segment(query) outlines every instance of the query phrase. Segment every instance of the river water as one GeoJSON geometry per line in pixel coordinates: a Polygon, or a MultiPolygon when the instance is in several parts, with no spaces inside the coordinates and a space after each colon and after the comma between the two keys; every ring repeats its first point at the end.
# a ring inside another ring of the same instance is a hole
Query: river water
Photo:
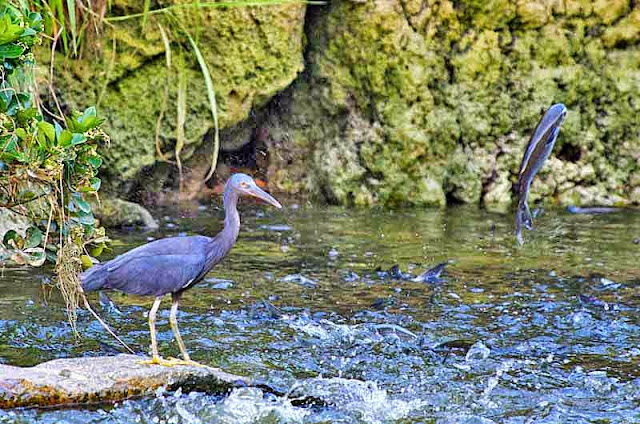
{"type": "MultiPolygon", "coordinates": [[[[203,283],[184,294],[179,318],[182,334],[193,359],[227,371],[264,380],[287,396],[277,396],[255,388],[239,388],[224,396],[195,392],[157,392],[154,397],[74,409],[0,411],[0,423],[470,423],[640,423],[640,243],[640,213],[626,212],[598,215],[574,215],[562,210],[543,210],[521,248],[514,242],[512,217],[469,208],[386,211],[289,205],[284,211],[246,205],[242,212],[243,225],[237,245],[225,262],[217,266],[203,283]],[[396,263],[402,272],[417,275],[441,262],[449,262],[440,282],[414,282],[387,271],[396,263]],[[308,396],[320,400],[313,405],[295,400],[308,396]]],[[[81,310],[77,327],[84,337],[75,339],[66,321],[62,301],[48,281],[49,270],[5,270],[0,281],[0,363],[29,366],[54,358],[111,354],[119,351],[97,323],[81,310]]],[[[213,234],[221,228],[222,211],[212,208],[155,211],[162,226],[157,233],[111,232],[115,248],[101,259],[108,258],[153,238],[197,233],[213,234]]],[[[146,315],[152,300],[113,293],[109,295],[117,307],[100,307],[95,294],[91,299],[98,311],[136,351],[147,352],[149,340],[146,315]]],[[[168,298],[158,319],[160,352],[166,357],[180,354],[168,326],[168,298]]]]}

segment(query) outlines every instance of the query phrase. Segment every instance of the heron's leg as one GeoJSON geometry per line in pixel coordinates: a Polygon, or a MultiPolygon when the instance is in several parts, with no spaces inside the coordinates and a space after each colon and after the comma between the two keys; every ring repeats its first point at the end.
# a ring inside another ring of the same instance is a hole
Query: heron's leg
{"type": "Polygon", "coordinates": [[[189,356],[184,346],[182,339],[178,330],[176,317],[178,305],[179,297],[174,295],[173,300],[170,317],[170,324],[178,342],[182,353],[185,359],[181,360],[173,358],[163,359],[159,356],[157,344],[157,340],[155,328],[155,324],[156,314],[161,302],[162,296],[157,297],[149,313],[149,324],[151,337],[152,351],[152,356],[151,360],[145,360],[140,362],[143,364],[151,364],[167,366],[186,365],[190,365],[205,366],[190,360],[189,356]]]}
{"type": "Polygon", "coordinates": [[[179,347],[184,360],[190,362],[191,360],[183,341],[179,331],[177,320],[177,314],[181,293],[172,293],[172,305],[170,315],[170,324],[179,347]]]}
{"type": "Polygon", "coordinates": [[[143,363],[154,364],[162,364],[158,351],[156,333],[155,324],[156,314],[162,300],[162,296],[158,296],[154,302],[152,307],[149,312],[148,319],[150,331],[152,354],[152,359],[149,361],[143,361],[143,363]]]}
{"type": "Polygon", "coordinates": [[[173,365],[186,365],[207,367],[207,366],[196,362],[190,359],[190,357],[187,351],[179,331],[177,321],[177,313],[181,294],[175,292],[172,296],[172,306],[170,316],[170,324],[177,342],[178,342],[181,353],[183,357],[183,360],[175,359],[170,357],[169,359],[173,365]]]}

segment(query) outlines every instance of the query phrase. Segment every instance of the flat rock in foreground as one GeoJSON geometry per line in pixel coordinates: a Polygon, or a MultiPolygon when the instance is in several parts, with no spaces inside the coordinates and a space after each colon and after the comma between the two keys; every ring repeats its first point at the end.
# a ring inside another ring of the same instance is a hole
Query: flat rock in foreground
{"type": "Polygon", "coordinates": [[[29,407],[41,407],[82,403],[111,402],[149,394],[158,388],[176,389],[180,387],[203,390],[212,393],[223,393],[234,387],[251,384],[248,379],[223,372],[214,368],[183,365],[171,367],[141,364],[142,357],[133,355],[122,354],[114,356],[57,359],[28,368],[0,365],[0,408],[29,407]]]}

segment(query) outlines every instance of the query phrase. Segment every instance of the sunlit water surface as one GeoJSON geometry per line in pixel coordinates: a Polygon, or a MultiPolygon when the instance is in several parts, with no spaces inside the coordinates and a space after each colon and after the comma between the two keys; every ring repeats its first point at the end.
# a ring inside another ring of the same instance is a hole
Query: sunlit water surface
{"type": "MultiPolygon", "coordinates": [[[[525,233],[526,245],[516,246],[512,232],[512,217],[471,209],[378,211],[290,206],[283,212],[261,207],[247,207],[242,211],[243,225],[238,243],[225,262],[217,266],[206,281],[184,294],[179,320],[184,339],[195,360],[239,374],[263,380],[288,396],[277,396],[255,388],[235,389],[227,395],[162,391],[144,399],[78,409],[0,411],[0,423],[470,423],[640,423],[640,243],[640,212],[574,216],[564,211],[546,211],[535,221],[535,231],[525,233]],[[385,272],[395,264],[415,275],[445,260],[450,262],[440,283],[432,284],[393,278],[385,272]],[[295,402],[306,395],[322,401],[314,405],[295,402]]],[[[5,270],[0,282],[0,363],[28,366],[59,357],[103,355],[117,352],[117,347],[86,312],[80,311],[78,328],[84,337],[76,341],[66,321],[62,301],[48,283],[50,270],[5,270]]],[[[153,238],[197,233],[214,234],[221,228],[221,210],[156,210],[162,229],[155,233],[128,232],[110,233],[117,243],[104,260],[153,238]]],[[[151,299],[110,293],[119,310],[100,308],[95,294],[91,299],[99,311],[137,352],[147,352],[149,340],[146,318],[151,299]]],[[[168,325],[168,299],[158,320],[160,350],[165,357],[179,354],[168,325]]]]}

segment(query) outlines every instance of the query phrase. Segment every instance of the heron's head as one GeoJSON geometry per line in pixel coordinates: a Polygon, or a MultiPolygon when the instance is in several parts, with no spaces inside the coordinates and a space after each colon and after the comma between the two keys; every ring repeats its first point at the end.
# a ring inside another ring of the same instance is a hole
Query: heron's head
{"type": "Polygon", "coordinates": [[[227,184],[229,187],[240,195],[251,196],[258,198],[278,208],[282,208],[281,204],[272,196],[257,186],[257,185],[253,178],[245,174],[238,173],[231,176],[227,184]]]}

